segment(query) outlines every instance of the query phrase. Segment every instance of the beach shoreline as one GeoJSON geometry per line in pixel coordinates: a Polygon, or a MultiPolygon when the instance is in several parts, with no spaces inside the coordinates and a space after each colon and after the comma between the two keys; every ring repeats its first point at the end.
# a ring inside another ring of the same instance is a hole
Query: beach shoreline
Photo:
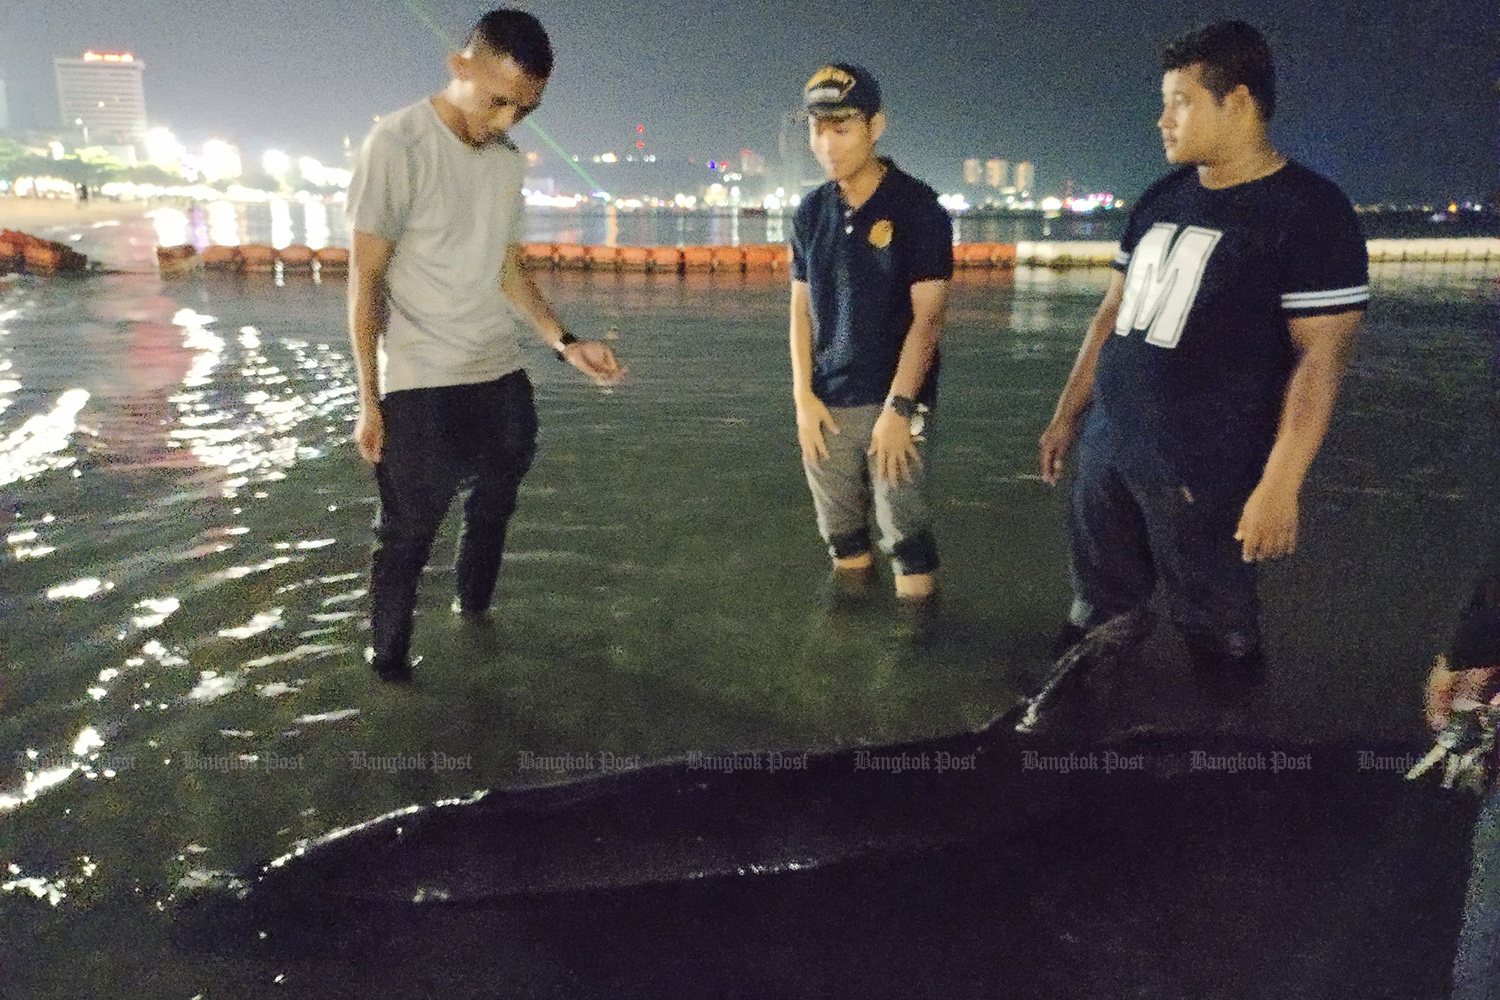
{"type": "Polygon", "coordinates": [[[80,223],[123,221],[141,216],[153,207],[150,203],[138,200],[118,201],[96,197],[81,205],[71,199],[0,196],[0,228],[12,229],[30,233],[34,230],[80,223]]]}

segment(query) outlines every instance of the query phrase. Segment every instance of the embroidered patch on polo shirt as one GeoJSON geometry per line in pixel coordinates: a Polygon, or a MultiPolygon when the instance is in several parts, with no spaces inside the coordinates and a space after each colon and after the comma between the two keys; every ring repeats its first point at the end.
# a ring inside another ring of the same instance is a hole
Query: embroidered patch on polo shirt
{"type": "Polygon", "coordinates": [[[875,222],[871,227],[868,236],[869,243],[878,249],[883,249],[889,246],[892,240],[894,233],[893,223],[888,219],[882,219],[875,222]]]}

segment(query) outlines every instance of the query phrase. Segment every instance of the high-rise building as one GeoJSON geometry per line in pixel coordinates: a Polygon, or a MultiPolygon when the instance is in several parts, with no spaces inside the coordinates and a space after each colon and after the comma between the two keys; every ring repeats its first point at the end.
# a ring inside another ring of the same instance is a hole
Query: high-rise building
{"type": "Polygon", "coordinates": [[[766,173],[766,165],[764,157],[750,149],[741,149],[740,154],[740,171],[745,177],[762,176],[766,173]]]}
{"type": "Polygon", "coordinates": [[[54,66],[62,125],[82,129],[86,144],[122,146],[135,146],[144,142],[148,130],[143,85],[144,64],[129,53],[101,53],[90,51],[77,58],[55,57],[54,66]]]}
{"type": "Polygon", "coordinates": [[[1008,186],[1009,168],[1008,161],[998,158],[992,158],[986,162],[986,185],[995,189],[1001,189],[1008,186]]]}
{"type": "Polygon", "coordinates": [[[965,184],[976,186],[981,184],[983,179],[983,168],[980,159],[971,157],[965,160],[963,166],[963,175],[965,184]]]}
{"type": "Polygon", "coordinates": [[[0,67],[0,133],[5,132],[9,128],[8,113],[8,107],[4,71],[3,67],[0,67]]]}
{"type": "Polygon", "coordinates": [[[1015,187],[1019,195],[1026,196],[1032,194],[1035,184],[1035,167],[1030,161],[1022,161],[1016,166],[1015,187]]]}

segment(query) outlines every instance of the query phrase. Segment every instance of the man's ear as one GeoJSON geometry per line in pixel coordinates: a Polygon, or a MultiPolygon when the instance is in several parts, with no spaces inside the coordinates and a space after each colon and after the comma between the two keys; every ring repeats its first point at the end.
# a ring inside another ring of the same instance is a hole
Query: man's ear
{"type": "Polygon", "coordinates": [[[874,114],[870,119],[870,126],[872,142],[880,139],[884,132],[887,124],[887,120],[883,111],[874,114]]]}
{"type": "Polygon", "coordinates": [[[450,73],[455,79],[467,81],[472,77],[472,58],[461,52],[456,51],[449,54],[447,62],[450,73]]]}
{"type": "Polygon", "coordinates": [[[1237,114],[1248,114],[1253,117],[1259,117],[1259,107],[1245,84],[1241,83],[1225,95],[1224,102],[1228,104],[1231,111],[1237,114]]]}

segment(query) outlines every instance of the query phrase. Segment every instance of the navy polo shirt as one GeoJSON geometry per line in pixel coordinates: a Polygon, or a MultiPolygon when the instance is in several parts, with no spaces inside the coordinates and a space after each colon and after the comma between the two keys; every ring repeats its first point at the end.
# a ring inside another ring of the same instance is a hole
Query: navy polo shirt
{"type": "MultiPolygon", "coordinates": [[[[873,194],[856,210],[850,211],[836,183],[831,181],[810,192],[794,215],[791,243],[793,279],[809,284],[813,339],[812,392],[828,406],[845,407],[883,403],[889,393],[904,342],[914,318],[910,289],[916,282],[951,279],[953,264],[951,220],[932,188],[884,160],[887,170],[873,194]]],[[[938,362],[936,357],[916,400],[930,405],[935,402],[938,362]]]]}

